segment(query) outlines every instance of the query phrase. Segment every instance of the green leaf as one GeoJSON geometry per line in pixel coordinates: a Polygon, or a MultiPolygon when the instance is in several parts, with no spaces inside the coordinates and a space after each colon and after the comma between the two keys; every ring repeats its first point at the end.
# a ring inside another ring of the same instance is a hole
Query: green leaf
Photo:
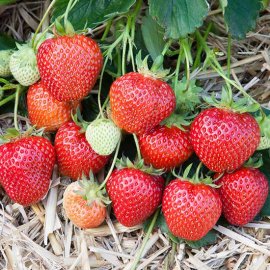
{"type": "Polygon", "coordinates": [[[197,241],[185,241],[191,248],[198,249],[205,246],[213,244],[217,241],[217,236],[215,232],[213,231],[209,231],[206,236],[205,236],[201,239],[197,241]]]}
{"type": "Polygon", "coordinates": [[[2,50],[15,49],[16,47],[16,41],[11,37],[5,34],[0,34],[0,50],[2,50]]]}
{"type": "Polygon", "coordinates": [[[16,0],[0,0],[0,6],[5,5],[7,5],[12,4],[16,2],[16,0]]]}
{"type": "Polygon", "coordinates": [[[163,49],[165,45],[165,42],[163,38],[164,36],[164,29],[148,14],[143,18],[142,22],[141,29],[144,42],[147,49],[152,59],[154,60],[161,54],[163,49]]]}
{"type": "MultiPolygon", "coordinates": [[[[260,153],[262,153],[263,162],[263,166],[261,168],[260,166],[260,171],[262,171],[268,179],[269,185],[270,187],[270,169],[269,171],[270,165],[270,151],[268,150],[260,151],[260,153]]],[[[270,191],[269,193],[267,199],[260,213],[261,216],[270,216],[270,191]]]]}
{"type": "Polygon", "coordinates": [[[208,10],[208,6],[207,1],[203,0],[170,0],[166,1],[162,0],[149,0],[149,6],[150,14],[161,26],[165,28],[165,33],[168,38],[179,39],[180,37],[184,37],[188,34],[194,32],[196,28],[200,27],[203,23],[204,18],[207,16],[208,10]]]}
{"type": "Polygon", "coordinates": [[[224,18],[229,30],[233,37],[237,39],[241,39],[245,38],[247,32],[255,28],[256,24],[256,20],[259,16],[259,12],[262,6],[261,0],[227,0],[228,3],[225,9],[224,18]]]}
{"type": "Polygon", "coordinates": [[[269,5],[270,4],[270,0],[262,0],[263,8],[261,9],[266,9],[269,5]]]}
{"type": "MultiPolygon", "coordinates": [[[[135,2],[135,0],[105,0],[101,1],[91,0],[80,0],[69,13],[68,19],[72,24],[76,30],[81,30],[86,27],[93,28],[99,24],[117,15],[122,14],[128,12],[131,7],[135,2]]],[[[53,13],[52,20],[53,21],[59,16],[65,13],[66,8],[68,4],[69,0],[58,0],[55,5],[53,13]]]]}

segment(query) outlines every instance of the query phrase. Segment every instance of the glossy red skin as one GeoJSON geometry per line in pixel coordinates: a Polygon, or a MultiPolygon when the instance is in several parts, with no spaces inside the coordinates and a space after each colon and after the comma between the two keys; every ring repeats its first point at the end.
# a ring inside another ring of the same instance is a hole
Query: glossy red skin
{"type": "Polygon", "coordinates": [[[155,168],[160,169],[164,169],[169,170],[180,165],[190,157],[193,153],[193,149],[189,137],[189,133],[182,130],[174,126],[170,128],[165,126],[157,126],[149,132],[144,134],[139,137],[139,142],[140,150],[146,164],[152,164],[155,168]]]}
{"type": "Polygon", "coordinates": [[[164,182],[163,178],[149,175],[137,169],[127,168],[114,171],[108,180],[106,187],[109,196],[112,202],[113,210],[118,221],[125,226],[130,227],[137,225],[141,223],[151,216],[160,204],[162,199],[162,194],[164,187],[164,182]]]}
{"type": "Polygon", "coordinates": [[[204,184],[194,184],[190,182],[178,179],[177,179],[170,182],[168,186],[165,188],[162,203],[162,210],[168,227],[173,234],[178,237],[191,241],[197,241],[203,237],[211,230],[218,220],[221,214],[222,209],[221,200],[216,190],[204,184]]]}
{"type": "Polygon", "coordinates": [[[73,37],[65,36],[61,36],[54,38],[48,39],[41,44],[38,50],[37,57],[37,62],[40,75],[42,81],[52,95],[59,101],[65,101],[80,100],[90,93],[98,77],[102,67],[103,61],[102,53],[97,43],[90,38],[83,35],[79,35],[75,34],[73,37]]]}
{"type": "Polygon", "coordinates": [[[252,221],[262,208],[267,198],[269,189],[268,183],[267,179],[264,174],[257,169],[247,168],[242,168],[232,173],[227,173],[217,181],[217,184],[222,186],[218,190],[222,201],[223,209],[223,214],[226,219],[233,225],[242,226],[252,221]]]}
{"type": "Polygon", "coordinates": [[[41,200],[46,194],[49,188],[52,171],[55,163],[55,153],[54,148],[50,142],[46,138],[32,136],[19,139],[15,141],[4,144],[0,146],[0,182],[8,195],[13,201],[22,205],[27,206],[35,203],[41,200]]]}
{"type": "Polygon", "coordinates": [[[68,122],[61,127],[56,134],[55,141],[55,147],[59,169],[60,173],[73,179],[73,180],[77,180],[81,178],[83,174],[88,177],[90,170],[94,173],[96,173],[104,167],[108,160],[110,156],[103,156],[99,155],[92,149],[90,145],[87,141],[85,137],[85,133],[81,133],[79,129],[82,129],[73,122],[68,122]]]}
{"type": "Polygon", "coordinates": [[[172,89],[167,83],[149,76],[146,76],[136,72],[132,72],[124,75],[115,80],[111,86],[109,96],[110,94],[111,115],[115,123],[122,129],[130,133],[141,134],[147,132],[158,124],[172,113],[176,104],[174,93],[172,89]]]}
{"type": "Polygon", "coordinates": [[[78,101],[72,102],[61,102],[55,99],[46,88],[41,81],[29,87],[27,94],[27,104],[28,114],[31,124],[38,128],[45,128],[45,131],[52,132],[57,130],[61,126],[65,123],[71,120],[71,114],[76,112],[76,108],[78,107],[79,103],[78,101]]]}
{"type": "Polygon", "coordinates": [[[240,167],[254,153],[258,146],[260,141],[260,128],[254,117],[247,113],[240,114],[227,110],[216,108],[211,108],[201,112],[192,123],[190,131],[190,138],[195,152],[203,163],[211,170],[217,172],[232,171],[240,167]]]}

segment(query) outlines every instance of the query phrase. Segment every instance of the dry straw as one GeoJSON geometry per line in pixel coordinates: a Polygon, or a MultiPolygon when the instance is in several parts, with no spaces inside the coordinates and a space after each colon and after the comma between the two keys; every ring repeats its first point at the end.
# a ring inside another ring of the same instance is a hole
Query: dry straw
{"type": "MultiPolygon", "coordinates": [[[[62,207],[62,198],[64,190],[70,180],[66,178],[58,178],[54,172],[51,188],[46,199],[40,203],[25,209],[18,205],[11,202],[0,188],[0,269],[30,269],[35,270],[46,269],[81,269],[85,270],[94,269],[129,269],[136,253],[142,242],[144,235],[141,226],[127,228],[113,220],[107,215],[106,222],[100,228],[82,231],[76,228],[66,219],[62,207]]],[[[269,259],[270,255],[270,224],[267,217],[265,220],[248,224],[243,228],[216,226],[215,229],[218,233],[218,243],[197,250],[188,248],[185,244],[174,246],[160,230],[156,230],[151,235],[137,269],[177,269],[181,270],[194,269],[226,269],[233,270],[240,269],[259,270],[270,269],[269,259]]],[[[248,35],[246,39],[238,42],[234,41],[232,47],[232,75],[235,80],[242,83],[244,89],[266,107],[270,99],[270,89],[269,75],[270,65],[269,48],[270,16],[266,13],[260,17],[256,30],[248,35]]],[[[17,6],[0,7],[0,32],[5,32],[20,40],[26,40],[36,27],[50,1],[23,1],[17,6]]],[[[220,36],[210,34],[207,44],[223,53],[220,57],[221,62],[226,63],[226,48],[227,44],[226,33],[222,19],[217,12],[210,14],[220,31],[220,36]]],[[[211,70],[202,72],[195,70],[192,74],[193,78],[199,79],[207,94],[213,91],[220,92],[222,81],[215,72],[211,70]]],[[[0,118],[0,133],[13,124],[12,114],[2,114],[0,118]]],[[[23,117],[19,117],[21,129],[23,128],[27,119],[23,117]]],[[[102,31],[103,25],[96,30],[102,31]]]]}

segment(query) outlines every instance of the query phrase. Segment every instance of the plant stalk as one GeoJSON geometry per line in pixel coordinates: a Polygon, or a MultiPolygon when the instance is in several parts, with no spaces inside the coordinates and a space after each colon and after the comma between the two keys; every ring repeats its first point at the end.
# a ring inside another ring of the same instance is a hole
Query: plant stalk
{"type": "Polygon", "coordinates": [[[16,88],[15,98],[14,111],[14,126],[17,131],[19,131],[18,122],[17,113],[18,115],[18,108],[19,100],[20,90],[21,86],[19,84],[16,88]]]}
{"type": "Polygon", "coordinates": [[[142,254],[144,250],[148,240],[157,220],[158,214],[159,216],[160,209],[157,209],[153,217],[149,227],[147,231],[146,235],[143,240],[141,247],[136,255],[132,265],[131,268],[131,270],[136,270],[138,262],[140,261],[141,257],[142,254]]]}
{"type": "Polygon", "coordinates": [[[116,148],[113,160],[110,168],[106,177],[102,183],[100,187],[101,190],[106,184],[106,183],[111,175],[112,172],[114,168],[116,162],[120,147],[121,141],[120,139],[119,141],[116,148]]]}
{"type": "Polygon", "coordinates": [[[36,30],[32,39],[32,46],[35,51],[36,47],[35,40],[38,33],[42,26],[42,25],[49,13],[52,8],[57,0],[53,0],[50,4],[45,13],[36,30]]]}
{"type": "Polygon", "coordinates": [[[133,134],[134,139],[137,151],[139,161],[140,160],[142,159],[142,158],[139,145],[137,136],[135,135],[137,134],[133,134]]]}

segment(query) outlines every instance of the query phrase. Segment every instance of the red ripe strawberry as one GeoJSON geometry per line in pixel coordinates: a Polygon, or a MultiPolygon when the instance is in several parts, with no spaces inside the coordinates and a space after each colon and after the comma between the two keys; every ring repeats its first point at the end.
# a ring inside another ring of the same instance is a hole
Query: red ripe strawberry
{"type": "Polygon", "coordinates": [[[242,226],[252,221],[259,212],[263,206],[267,198],[268,194],[268,182],[264,174],[257,169],[249,168],[242,168],[232,173],[227,173],[222,177],[218,180],[217,184],[222,185],[219,189],[219,193],[222,201],[223,209],[223,214],[228,221],[233,225],[242,226]]]}
{"type": "Polygon", "coordinates": [[[37,58],[37,62],[41,78],[41,79],[48,90],[58,101],[66,101],[79,100],[85,97],[90,92],[96,81],[101,70],[103,61],[102,54],[98,45],[95,41],[90,38],[83,35],[78,35],[76,34],[72,36],[61,36],[54,38],[48,39],[41,44],[38,50],[37,58]]]}
{"type": "Polygon", "coordinates": [[[65,123],[71,120],[71,113],[76,111],[76,109],[79,104],[77,101],[73,102],[61,102],[55,99],[48,91],[42,82],[38,82],[30,87],[27,94],[27,102],[28,112],[29,118],[32,124],[36,126],[36,128],[40,128],[44,127],[46,131],[55,131],[61,126],[65,123]]]}
{"type": "Polygon", "coordinates": [[[216,108],[211,108],[201,112],[195,119],[191,126],[190,133],[190,137],[194,150],[202,162],[211,170],[216,172],[231,171],[240,167],[254,152],[258,146],[260,141],[260,129],[255,119],[249,113],[237,113],[229,110],[216,108]]]}
{"type": "Polygon", "coordinates": [[[24,206],[27,206],[35,203],[41,200],[46,194],[49,188],[52,171],[55,163],[55,155],[54,148],[46,138],[32,136],[23,138],[4,144],[0,146],[0,182],[6,192],[12,200],[24,206]]]}
{"type": "Polygon", "coordinates": [[[61,127],[56,134],[55,143],[55,147],[59,168],[60,173],[73,179],[76,180],[82,177],[82,175],[89,175],[90,169],[94,174],[104,167],[108,160],[110,156],[102,156],[96,153],[95,152],[87,141],[85,137],[85,133],[81,133],[80,130],[81,128],[73,122],[68,122],[61,127]]]}
{"type": "Polygon", "coordinates": [[[112,83],[110,90],[110,101],[112,117],[115,123],[121,128],[131,133],[141,134],[153,128],[172,113],[176,104],[174,93],[172,89],[167,83],[155,78],[134,72],[131,72],[120,77],[112,83]]]}
{"type": "Polygon", "coordinates": [[[204,184],[195,184],[181,179],[177,179],[170,182],[168,186],[165,189],[162,202],[162,210],[168,227],[173,234],[178,237],[191,241],[197,241],[206,235],[212,228],[215,225],[221,214],[222,207],[220,198],[217,191],[213,188],[204,184]]]}
{"type": "Polygon", "coordinates": [[[123,169],[115,170],[107,181],[106,188],[109,196],[112,202],[113,210],[118,221],[125,226],[130,227],[140,224],[152,215],[161,202],[164,185],[164,181],[162,177],[154,177],[138,169],[130,168],[125,168],[123,169]]]}
{"type": "Polygon", "coordinates": [[[165,126],[157,126],[149,132],[144,134],[139,137],[139,142],[140,150],[146,164],[152,164],[155,168],[160,169],[164,169],[169,170],[173,168],[178,166],[185,161],[190,157],[193,151],[191,143],[189,137],[189,133],[182,130],[174,126],[170,128],[165,126]]]}

